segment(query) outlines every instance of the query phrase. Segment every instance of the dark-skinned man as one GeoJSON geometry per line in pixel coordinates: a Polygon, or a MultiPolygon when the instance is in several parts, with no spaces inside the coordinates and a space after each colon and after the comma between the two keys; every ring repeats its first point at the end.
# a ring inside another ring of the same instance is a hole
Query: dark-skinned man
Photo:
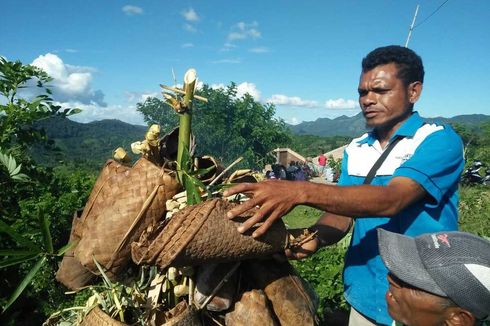
{"type": "Polygon", "coordinates": [[[302,259],[317,251],[320,247],[336,243],[349,231],[353,218],[355,222],[351,243],[345,257],[344,274],[344,296],[351,306],[350,325],[388,325],[393,322],[388,313],[384,296],[388,288],[386,277],[387,271],[380,258],[377,243],[376,227],[410,236],[416,236],[423,233],[457,229],[458,180],[464,165],[461,140],[450,127],[424,123],[413,107],[421,95],[424,76],[424,69],[420,57],[412,50],[398,46],[388,46],[373,50],[363,59],[362,70],[358,87],[359,101],[367,125],[372,131],[352,141],[345,150],[339,186],[307,182],[267,181],[255,184],[240,184],[225,191],[225,196],[241,193],[247,194],[251,199],[227,213],[230,219],[256,206],[260,209],[237,229],[243,233],[256,223],[263,222],[262,226],[255,231],[253,236],[258,237],[266,231],[274,221],[286,214],[297,205],[307,205],[324,210],[324,214],[311,229],[318,232],[318,237],[294,251],[287,251],[286,255],[292,259],[302,259]],[[396,139],[397,143],[377,170],[370,184],[364,184],[370,170],[383,153],[396,139]]]}
{"type": "Polygon", "coordinates": [[[490,314],[490,241],[469,233],[461,232],[443,232],[423,234],[413,238],[379,229],[378,234],[380,255],[389,272],[388,276],[389,288],[386,294],[389,314],[397,321],[396,325],[417,326],[435,326],[442,325],[463,326],[488,325],[490,314]]]}

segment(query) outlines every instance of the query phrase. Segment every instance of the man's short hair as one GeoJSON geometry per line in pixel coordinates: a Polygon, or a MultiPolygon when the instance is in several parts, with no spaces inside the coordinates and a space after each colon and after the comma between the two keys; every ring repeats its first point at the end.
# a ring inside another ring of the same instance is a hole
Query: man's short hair
{"type": "Polygon", "coordinates": [[[405,86],[408,86],[410,83],[418,81],[423,83],[424,75],[424,69],[422,59],[413,50],[403,47],[395,45],[389,45],[391,46],[380,47],[370,52],[362,61],[362,71],[365,72],[369,71],[378,66],[386,64],[394,63],[398,69],[397,77],[402,80],[405,86]]]}
{"type": "MultiPolygon", "coordinates": [[[[378,229],[378,240],[380,255],[389,272],[401,280],[417,288],[441,297],[448,298],[458,306],[471,312],[476,319],[481,320],[490,318],[490,241],[469,233],[464,232],[452,231],[423,234],[413,238],[387,231],[382,229],[378,229]]],[[[453,304],[448,301],[449,305],[453,304]]]]}

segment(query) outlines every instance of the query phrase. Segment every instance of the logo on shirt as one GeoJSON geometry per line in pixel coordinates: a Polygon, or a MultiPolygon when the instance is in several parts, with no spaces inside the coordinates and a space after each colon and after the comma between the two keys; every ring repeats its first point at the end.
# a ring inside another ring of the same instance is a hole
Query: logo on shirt
{"type": "Polygon", "coordinates": [[[433,239],[434,247],[437,249],[443,244],[449,248],[451,247],[450,243],[448,239],[448,235],[444,233],[445,234],[437,234],[439,235],[433,234],[431,235],[432,241],[433,239]]]}
{"type": "Polygon", "coordinates": [[[406,162],[408,160],[412,157],[412,154],[408,153],[407,154],[399,156],[396,156],[395,158],[402,161],[402,162],[406,162]]]}

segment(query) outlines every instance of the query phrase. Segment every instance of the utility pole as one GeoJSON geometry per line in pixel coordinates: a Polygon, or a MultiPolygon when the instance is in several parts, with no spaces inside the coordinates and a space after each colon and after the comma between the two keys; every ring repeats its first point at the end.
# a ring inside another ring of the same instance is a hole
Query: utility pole
{"type": "Polygon", "coordinates": [[[419,8],[419,4],[417,4],[417,5],[413,19],[410,27],[407,39],[405,45],[406,49],[408,46],[408,44],[410,40],[411,36],[415,23],[419,8]]]}

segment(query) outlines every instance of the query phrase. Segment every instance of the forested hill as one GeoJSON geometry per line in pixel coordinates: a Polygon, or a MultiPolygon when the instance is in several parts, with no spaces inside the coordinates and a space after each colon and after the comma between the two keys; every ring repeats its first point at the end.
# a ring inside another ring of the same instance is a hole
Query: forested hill
{"type": "MultiPolygon", "coordinates": [[[[362,134],[366,131],[365,121],[361,112],[355,116],[348,117],[344,115],[333,119],[325,118],[320,118],[314,121],[303,122],[297,125],[289,125],[290,130],[295,134],[300,135],[334,136],[340,136],[355,137],[362,134]]],[[[472,129],[476,128],[480,124],[485,121],[490,120],[490,116],[482,114],[470,114],[468,115],[461,115],[450,118],[439,117],[431,118],[423,118],[428,122],[435,122],[441,124],[460,124],[472,129]]]]}
{"type": "Polygon", "coordinates": [[[43,128],[46,132],[48,139],[54,141],[54,145],[57,149],[54,153],[51,151],[45,151],[40,146],[33,149],[34,156],[40,163],[51,165],[62,162],[75,162],[79,165],[91,168],[98,168],[102,166],[107,159],[112,158],[112,151],[118,147],[123,147],[130,153],[130,144],[136,141],[143,140],[147,129],[145,126],[133,125],[115,119],[96,121],[88,123],[79,123],[68,119],[58,118],[51,118],[37,123],[37,128],[43,128]]]}
{"type": "MultiPolygon", "coordinates": [[[[78,165],[96,170],[100,168],[108,158],[112,158],[113,150],[120,146],[130,153],[130,144],[136,141],[143,140],[148,127],[128,124],[118,120],[105,120],[86,123],[80,123],[60,118],[51,118],[38,123],[37,126],[45,130],[49,139],[53,141],[56,151],[47,151],[40,147],[33,148],[33,155],[39,163],[50,165],[73,162],[78,165]]],[[[345,137],[353,138],[366,131],[363,116],[359,114],[353,117],[342,116],[334,119],[318,119],[313,122],[304,122],[298,125],[289,125],[293,133],[293,141],[290,145],[298,152],[306,156],[315,155],[319,149],[329,150],[348,142],[345,137]],[[344,136],[333,138],[329,140],[321,137],[344,136]]],[[[451,118],[437,118],[425,119],[429,122],[460,124],[473,130],[484,121],[490,120],[490,116],[479,114],[472,115],[462,115],[451,118]]]]}

